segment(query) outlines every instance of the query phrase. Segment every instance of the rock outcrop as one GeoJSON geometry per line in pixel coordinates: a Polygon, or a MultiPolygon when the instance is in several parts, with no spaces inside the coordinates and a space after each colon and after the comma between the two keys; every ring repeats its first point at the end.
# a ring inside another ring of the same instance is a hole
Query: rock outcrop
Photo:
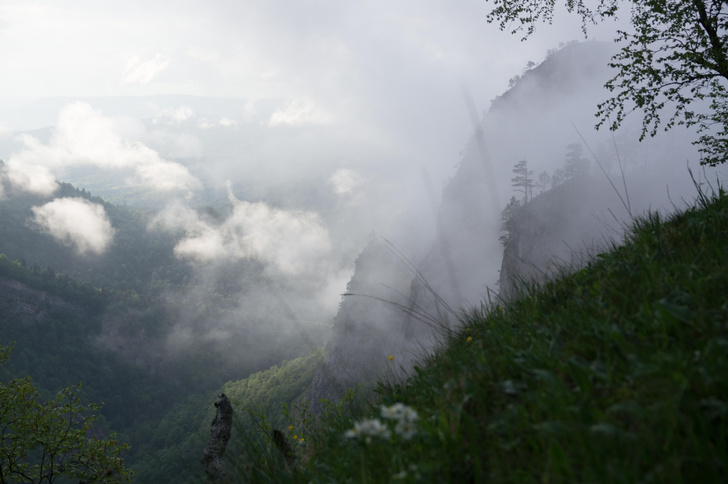
{"type": "Polygon", "coordinates": [[[336,318],[333,336],[327,345],[324,358],[316,372],[306,395],[315,413],[321,411],[321,400],[338,401],[346,390],[368,381],[387,376],[387,372],[393,372],[398,362],[390,359],[403,337],[403,308],[408,306],[407,294],[412,274],[386,243],[380,239],[373,239],[357,258],[354,275],[348,285],[348,290],[341,304],[336,318]]]}
{"type": "Polygon", "coordinates": [[[214,404],[217,410],[213,421],[211,425],[211,438],[203,452],[202,464],[204,464],[206,474],[209,480],[213,482],[226,481],[228,478],[228,474],[225,470],[222,461],[222,455],[231,436],[233,409],[230,401],[225,394],[221,394],[214,404]]]}
{"type": "Polygon", "coordinates": [[[327,347],[323,363],[317,372],[307,394],[314,410],[319,409],[318,399],[338,400],[346,389],[375,378],[401,378],[442,339],[442,332],[459,325],[458,310],[478,305],[497,295],[498,271],[506,268],[499,281],[511,291],[516,279],[549,273],[551,262],[568,260],[571,248],[584,246],[580,238],[562,238],[568,232],[593,234],[590,227],[599,221],[590,219],[592,205],[565,207],[570,197],[594,197],[594,204],[601,203],[608,192],[577,184],[564,186],[559,193],[543,197],[549,207],[523,211],[517,222],[520,231],[503,260],[503,248],[499,240],[503,200],[509,198],[513,164],[523,157],[563,159],[565,147],[578,137],[569,123],[588,111],[589,127],[593,126],[594,93],[599,92],[607,78],[607,63],[613,48],[608,44],[588,43],[568,46],[522,76],[513,88],[495,100],[466,147],[457,171],[444,188],[435,239],[425,258],[409,269],[379,242],[372,243],[360,255],[349,290],[359,296],[346,296],[335,321],[334,334],[327,347]],[[385,286],[394,289],[381,292],[385,286]]]}

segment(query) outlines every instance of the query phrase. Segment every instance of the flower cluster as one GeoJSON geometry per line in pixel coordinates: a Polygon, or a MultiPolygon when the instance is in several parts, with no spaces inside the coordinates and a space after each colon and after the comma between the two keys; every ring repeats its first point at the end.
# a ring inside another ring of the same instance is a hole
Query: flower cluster
{"type": "Polygon", "coordinates": [[[361,437],[366,437],[368,442],[371,437],[380,437],[384,439],[389,439],[391,435],[390,429],[378,419],[367,419],[355,423],[354,428],[349,430],[345,433],[345,437],[351,439],[361,437]]]}
{"type": "Polygon", "coordinates": [[[416,424],[415,423],[419,418],[417,412],[412,408],[401,403],[397,403],[389,407],[385,406],[381,406],[381,416],[386,419],[396,421],[395,433],[400,436],[405,440],[411,439],[417,432],[416,424]]]}
{"type": "MultiPolygon", "coordinates": [[[[389,407],[385,406],[381,406],[381,418],[395,422],[394,432],[405,440],[411,439],[417,432],[416,423],[419,417],[416,411],[410,407],[401,403],[397,403],[389,407]]],[[[388,440],[391,436],[391,431],[389,427],[378,419],[367,419],[355,423],[354,428],[349,430],[345,433],[345,437],[350,439],[364,437],[368,443],[372,437],[379,437],[388,440]]]]}

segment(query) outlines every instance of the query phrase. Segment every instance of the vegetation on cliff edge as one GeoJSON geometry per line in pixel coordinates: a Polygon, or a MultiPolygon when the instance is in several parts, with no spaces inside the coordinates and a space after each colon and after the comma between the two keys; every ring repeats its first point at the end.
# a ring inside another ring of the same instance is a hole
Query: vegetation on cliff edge
{"type": "Polygon", "coordinates": [[[290,466],[272,444],[243,462],[231,454],[241,480],[261,482],[721,482],[728,471],[728,251],[728,197],[722,189],[713,198],[700,195],[695,206],[668,218],[654,214],[637,221],[623,243],[596,257],[587,267],[543,285],[525,288],[522,297],[509,304],[489,304],[464,316],[462,330],[447,335],[448,345],[424,362],[410,379],[398,385],[382,384],[368,404],[352,408],[331,405],[326,417],[314,419],[301,407],[287,433],[296,457],[290,466]]]}

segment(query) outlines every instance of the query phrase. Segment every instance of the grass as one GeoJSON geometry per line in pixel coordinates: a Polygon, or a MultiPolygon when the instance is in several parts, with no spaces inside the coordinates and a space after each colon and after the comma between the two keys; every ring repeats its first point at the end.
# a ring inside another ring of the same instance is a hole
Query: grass
{"type": "Polygon", "coordinates": [[[464,316],[462,330],[447,335],[448,344],[422,364],[408,380],[398,385],[383,384],[365,405],[329,405],[329,414],[316,420],[299,411],[288,438],[296,433],[294,464],[289,466],[266,440],[257,440],[238,467],[239,479],[254,482],[504,482],[596,482],[603,483],[658,482],[725,482],[728,478],[728,196],[722,191],[713,197],[700,197],[695,207],[667,219],[655,214],[636,222],[625,242],[596,257],[587,267],[538,287],[527,287],[521,297],[508,305],[490,304],[464,316]],[[408,440],[395,431],[396,422],[380,416],[380,405],[390,406],[401,402],[417,411],[416,435],[408,440]],[[345,438],[356,423],[376,418],[391,431],[345,438]]]}

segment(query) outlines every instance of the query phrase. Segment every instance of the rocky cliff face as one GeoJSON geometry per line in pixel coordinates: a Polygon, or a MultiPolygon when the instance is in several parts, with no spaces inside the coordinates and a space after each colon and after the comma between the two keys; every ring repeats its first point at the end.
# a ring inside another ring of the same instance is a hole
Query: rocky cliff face
{"type": "Polygon", "coordinates": [[[605,178],[592,175],[574,178],[544,193],[513,212],[510,224],[512,228],[505,242],[499,278],[499,296],[506,300],[516,297],[525,284],[545,281],[564,270],[575,269],[587,262],[589,258],[605,248],[616,237],[621,235],[621,226],[609,217],[609,210],[617,210],[618,197],[605,178]]]}
{"type": "Polygon", "coordinates": [[[338,401],[346,390],[371,380],[387,376],[387,371],[392,372],[398,362],[390,359],[403,339],[403,307],[408,304],[407,296],[408,288],[412,275],[385,242],[379,238],[370,242],[357,259],[354,274],[348,285],[348,292],[341,304],[335,320],[334,334],[327,345],[324,358],[312,381],[307,393],[312,409],[317,413],[321,408],[320,399],[338,401]]]}
{"type": "Polygon", "coordinates": [[[306,395],[316,409],[319,398],[335,400],[342,396],[345,389],[374,378],[405,376],[421,357],[436,347],[444,328],[458,326],[457,312],[464,308],[476,306],[496,295],[499,269],[504,270],[499,282],[511,292],[517,279],[547,273],[552,262],[568,260],[570,247],[582,247],[581,234],[592,234],[592,213],[586,205],[570,206],[571,197],[593,197],[594,207],[610,194],[585,183],[566,184],[557,192],[543,196],[541,207],[522,211],[517,221],[518,230],[504,258],[500,241],[501,209],[511,192],[509,181],[513,164],[523,157],[560,157],[576,136],[568,120],[577,118],[568,113],[588,110],[591,125],[594,102],[585,105],[580,96],[600,90],[606,78],[605,71],[611,47],[592,43],[567,47],[524,75],[513,88],[494,102],[465,149],[458,170],[444,188],[438,221],[437,236],[426,256],[410,271],[380,242],[374,241],[360,255],[350,286],[350,292],[374,297],[346,296],[335,322],[334,335],[327,347],[325,359],[306,395]],[[554,108],[566,110],[554,118],[554,108]],[[381,299],[393,300],[396,304],[382,303],[381,299]],[[382,292],[385,286],[395,289],[382,292]]]}

